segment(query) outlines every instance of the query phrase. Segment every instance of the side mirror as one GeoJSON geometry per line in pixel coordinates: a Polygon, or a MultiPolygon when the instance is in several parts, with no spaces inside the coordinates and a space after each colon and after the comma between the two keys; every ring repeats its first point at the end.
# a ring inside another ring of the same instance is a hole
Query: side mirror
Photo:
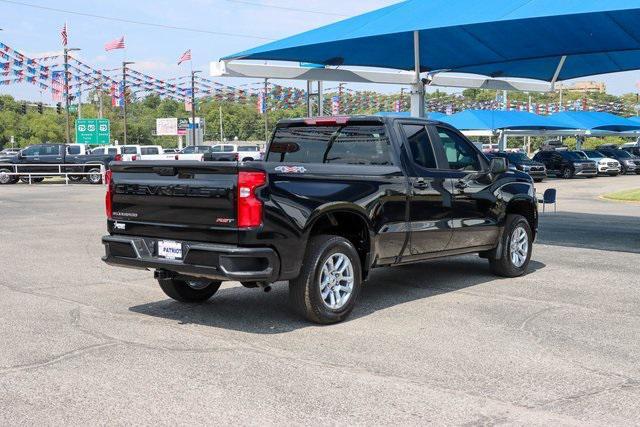
{"type": "Polygon", "coordinates": [[[17,156],[20,160],[21,159],[25,157],[22,150],[18,152],[17,156]]]}
{"type": "Polygon", "coordinates": [[[494,176],[502,174],[508,171],[508,162],[506,158],[495,157],[491,159],[489,169],[490,174],[494,176]]]}

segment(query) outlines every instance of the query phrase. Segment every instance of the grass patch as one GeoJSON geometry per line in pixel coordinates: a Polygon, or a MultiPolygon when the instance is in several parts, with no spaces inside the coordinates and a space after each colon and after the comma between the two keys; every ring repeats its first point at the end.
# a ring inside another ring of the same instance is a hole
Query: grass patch
{"type": "Polygon", "coordinates": [[[640,189],[633,189],[631,190],[627,190],[611,193],[604,195],[605,198],[613,200],[624,201],[629,201],[640,202],[640,189]]]}

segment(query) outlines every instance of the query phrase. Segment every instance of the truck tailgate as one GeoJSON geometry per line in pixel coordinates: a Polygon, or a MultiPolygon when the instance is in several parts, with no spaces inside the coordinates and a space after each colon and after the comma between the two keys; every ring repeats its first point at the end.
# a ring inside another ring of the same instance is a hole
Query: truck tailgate
{"type": "Polygon", "coordinates": [[[238,175],[238,164],[229,162],[211,163],[175,161],[138,161],[112,163],[112,220],[109,225],[113,233],[142,236],[184,239],[222,243],[237,243],[236,220],[236,191],[238,175]]]}

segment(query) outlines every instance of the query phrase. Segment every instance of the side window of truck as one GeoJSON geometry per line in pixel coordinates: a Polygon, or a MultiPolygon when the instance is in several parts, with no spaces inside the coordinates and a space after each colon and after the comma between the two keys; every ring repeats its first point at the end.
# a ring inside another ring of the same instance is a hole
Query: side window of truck
{"type": "Polygon", "coordinates": [[[437,166],[433,149],[428,134],[427,129],[424,125],[402,124],[401,126],[405,135],[411,155],[414,163],[422,167],[430,169],[435,169],[437,166]]]}
{"type": "Polygon", "coordinates": [[[32,147],[28,147],[23,150],[22,153],[25,156],[36,156],[40,155],[40,146],[30,146],[32,147]]]}
{"type": "Polygon", "coordinates": [[[79,155],[81,150],[80,147],[81,146],[74,145],[72,146],[67,146],[67,153],[71,155],[79,155]]]}
{"type": "Polygon", "coordinates": [[[482,169],[478,154],[474,148],[465,140],[451,130],[443,127],[437,127],[437,131],[440,137],[450,169],[464,171],[480,171],[482,169]]]}

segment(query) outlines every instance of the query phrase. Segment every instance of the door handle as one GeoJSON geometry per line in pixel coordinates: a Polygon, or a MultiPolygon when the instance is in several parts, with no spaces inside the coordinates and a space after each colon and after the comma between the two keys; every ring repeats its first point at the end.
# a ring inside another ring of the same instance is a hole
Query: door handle
{"type": "Polygon", "coordinates": [[[423,178],[417,178],[413,183],[413,187],[419,189],[425,189],[429,187],[429,183],[423,178]]]}

